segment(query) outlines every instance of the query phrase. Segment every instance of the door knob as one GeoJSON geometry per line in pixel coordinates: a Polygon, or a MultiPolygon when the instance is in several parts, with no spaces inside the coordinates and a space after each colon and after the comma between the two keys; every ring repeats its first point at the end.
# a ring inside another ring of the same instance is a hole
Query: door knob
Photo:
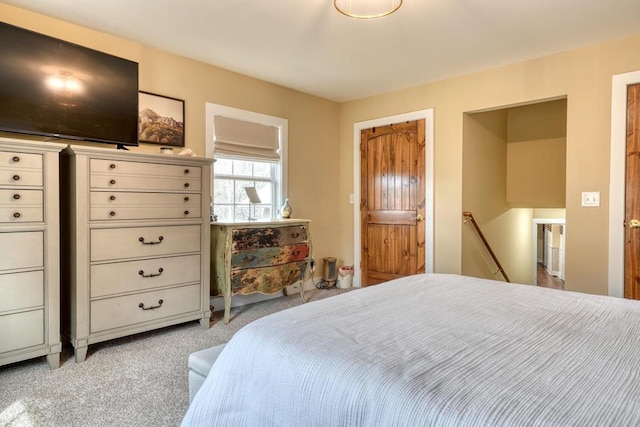
{"type": "Polygon", "coordinates": [[[640,228],[640,220],[636,219],[631,219],[629,224],[630,226],[630,228],[640,228]]]}
{"type": "MultiPolygon", "coordinates": [[[[420,214],[418,214],[415,219],[416,219],[417,223],[418,222],[424,221],[424,216],[420,214]]],[[[638,227],[640,227],[640,221],[638,221],[638,227]]]]}

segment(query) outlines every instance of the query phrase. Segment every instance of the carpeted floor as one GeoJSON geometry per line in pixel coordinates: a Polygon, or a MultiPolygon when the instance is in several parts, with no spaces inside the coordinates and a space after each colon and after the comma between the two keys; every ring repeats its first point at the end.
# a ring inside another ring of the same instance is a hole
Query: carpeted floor
{"type": "MultiPolygon", "coordinates": [[[[221,320],[222,312],[215,312],[210,330],[203,330],[196,321],[106,342],[90,345],[86,361],[75,365],[71,348],[65,345],[59,369],[50,371],[44,357],[0,367],[0,426],[176,426],[180,424],[188,406],[187,359],[192,352],[227,342],[235,332],[248,323],[258,318],[300,304],[300,298],[298,294],[231,309],[231,323],[225,326],[221,320]]],[[[346,290],[330,289],[305,292],[311,301],[335,295],[346,290]]]]}

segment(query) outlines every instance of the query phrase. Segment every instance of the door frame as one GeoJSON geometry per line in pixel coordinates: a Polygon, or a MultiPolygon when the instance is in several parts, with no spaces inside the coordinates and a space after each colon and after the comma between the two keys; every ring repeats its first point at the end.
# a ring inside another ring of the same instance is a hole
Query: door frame
{"type": "MultiPolygon", "coordinates": [[[[532,284],[535,285],[537,284],[537,250],[538,246],[537,237],[537,226],[540,224],[559,224],[564,226],[563,234],[562,238],[566,241],[566,218],[533,218],[532,223],[532,264],[533,268],[532,273],[532,284]]],[[[562,279],[564,280],[564,276],[562,279]]]]}
{"type": "Polygon", "coordinates": [[[626,167],[626,134],[627,102],[627,86],[640,83],[640,71],[612,75],[611,131],[610,156],[609,220],[609,249],[608,278],[608,295],[624,298],[624,238],[626,167]]]}
{"type": "Polygon", "coordinates": [[[354,123],[353,130],[354,174],[353,200],[354,230],[354,238],[353,242],[354,250],[354,271],[353,286],[361,287],[361,271],[360,267],[361,257],[361,236],[360,203],[361,190],[360,185],[361,177],[360,152],[361,130],[400,122],[425,119],[425,198],[425,231],[426,235],[425,244],[425,273],[432,273],[434,269],[434,155],[433,139],[434,133],[433,122],[434,112],[433,108],[385,117],[354,123]]]}

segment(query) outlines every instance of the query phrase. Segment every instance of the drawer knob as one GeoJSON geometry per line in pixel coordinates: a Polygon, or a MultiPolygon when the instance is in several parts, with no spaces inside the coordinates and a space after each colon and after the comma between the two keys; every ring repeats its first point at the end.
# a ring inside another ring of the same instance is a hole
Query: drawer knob
{"type": "Polygon", "coordinates": [[[189,188],[189,183],[185,183],[184,186],[184,188],[189,188]]]}
{"type": "Polygon", "coordinates": [[[113,179],[112,179],[108,182],[112,185],[113,185],[117,182],[113,179]]]}
{"type": "Polygon", "coordinates": [[[189,215],[190,211],[189,210],[185,210],[184,213],[185,216],[189,215]]]}
{"type": "Polygon", "coordinates": [[[163,240],[163,236],[159,236],[158,239],[158,241],[153,241],[145,242],[145,241],[144,237],[139,237],[138,241],[145,245],[153,245],[160,244],[163,240]]]}
{"type": "Polygon", "coordinates": [[[110,164],[109,167],[109,169],[115,169],[116,167],[116,165],[114,164],[110,164]]]}
{"type": "Polygon", "coordinates": [[[113,201],[117,198],[113,195],[111,195],[109,198],[109,200],[113,201]]]}
{"type": "Polygon", "coordinates": [[[17,194],[17,193],[13,195],[13,199],[15,200],[19,200],[21,198],[20,194],[17,194]]]}
{"type": "Polygon", "coordinates": [[[12,161],[16,163],[20,161],[20,157],[19,156],[15,156],[11,159],[14,160],[12,161]]]}
{"type": "Polygon", "coordinates": [[[21,217],[21,214],[19,212],[15,212],[14,214],[13,212],[13,217],[17,219],[21,217]]]}
{"type": "Polygon", "coordinates": [[[161,299],[159,300],[158,301],[158,305],[154,306],[145,307],[144,304],[145,303],[139,303],[138,307],[142,309],[143,310],[153,310],[161,307],[164,301],[161,299]]]}
{"type": "Polygon", "coordinates": [[[20,176],[16,174],[17,175],[13,175],[13,177],[12,177],[14,181],[18,181],[20,180],[20,176]]]}
{"type": "Polygon", "coordinates": [[[139,270],[138,274],[144,278],[148,278],[160,276],[163,272],[164,271],[163,268],[159,268],[158,271],[158,273],[153,273],[145,274],[143,270],[139,270]]]}
{"type": "Polygon", "coordinates": [[[189,174],[190,172],[190,170],[189,169],[185,169],[184,172],[184,174],[189,174]]]}
{"type": "Polygon", "coordinates": [[[184,201],[187,202],[191,199],[187,196],[185,198],[184,196],[184,201]]]}
{"type": "Polygon", "coordinates": [[[109,216],[114,217],[116,214],[116,212],[114,211],[110,211],[109,214],[109,216]]]}

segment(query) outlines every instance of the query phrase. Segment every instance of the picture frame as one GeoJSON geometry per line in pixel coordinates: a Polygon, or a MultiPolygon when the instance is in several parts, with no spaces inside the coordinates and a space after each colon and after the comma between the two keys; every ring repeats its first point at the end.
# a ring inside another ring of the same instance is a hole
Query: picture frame
{"type": "Polygon", "coordinates": [[[138,138],[139,143],[157,144],[166,146],[185,147],[185,126],[184,122],[185,112],[185,101],[179,99],[144,91],[139,91],[139,115],[138,138]]]}

